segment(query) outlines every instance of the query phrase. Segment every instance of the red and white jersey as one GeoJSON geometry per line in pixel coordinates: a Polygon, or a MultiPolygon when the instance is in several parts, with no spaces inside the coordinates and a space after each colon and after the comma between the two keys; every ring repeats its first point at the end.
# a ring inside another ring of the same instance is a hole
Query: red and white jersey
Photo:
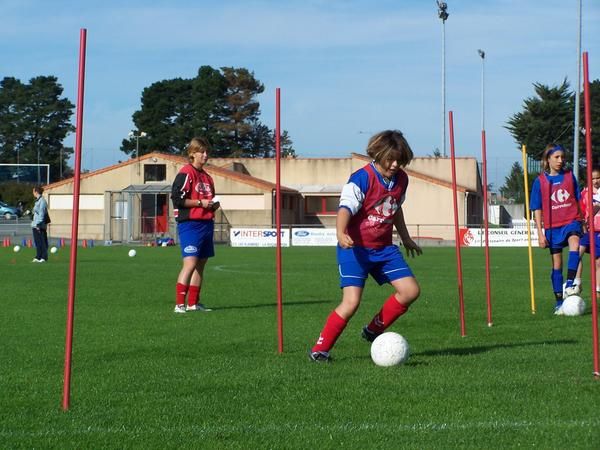
{"type": "Polygon", "coordinates": [[[574,178],[569,171],[565,171],[562,181],[551,183],[545,174],[541,174],[538,178],[540,185],[540,189],[542,204],[542,212],[544,223],[544,228],[548,229],[566,225],[580,218],[579,213],[577,198],[575,190],[574,178]]]}
{"type": "MultiPolygon", "coordinates": [[[[582,190],[580,200],[580,206],[586,220],[589,221],[590,211],[587,204],[588,200],[588,189],[587,187],[582,190]]],[[[600,231],[600,213],[597,213],[594,217],[594,231],[600,231]]],[[[600,204],[600,193],[596,190],[593,194],[593,204],[600,204]]]]}
{"type": "Polygon", "coordinates": [[[372,162],[352,174],[348,182],[344,187],[340,199],[340,206],[348,209],[352,215],[347,228],[348,234],[357,246],[378,249],[392,244],[393,226],[394,217],[404,200],[408,182],[408,176],[403,170],[399,170],[391,181],[386,182],[376,170],[372,162]]]}
{"type": "Polygon", "coordinates": [[[193,165],[187,164],[181,168],[174,181],[172,186],[171,197],[174,209],[174,214],[178,222],[190,220],[214,220],[214,213],[211,209],[199,207],[185,207],[184,204],[185,199],[199,200],[210,199],[215,197],[214,183],[212,177],[203,170],[196,169],[193,165]]]}

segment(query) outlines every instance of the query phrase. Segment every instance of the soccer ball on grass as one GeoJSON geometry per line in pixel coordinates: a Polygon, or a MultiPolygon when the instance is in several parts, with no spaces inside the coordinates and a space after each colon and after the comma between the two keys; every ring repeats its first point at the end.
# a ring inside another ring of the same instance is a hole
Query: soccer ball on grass
{"type": "Polygon", "coordinates": [[[568,316],[579,316],[583,314],[586,307],[585,302],[580,296],[573,295],[566,298],[563,303],[561,308],[563,315],[568,316]]]}
{"type": "Polygon", "coordinates": [[[378,336],[373,342],[371,346],[371,357],[374,363],[379,366],[386,367],[403,364],[408,359],[410,351],[408,342],[404,337],[397,333],[393,332],[385,332],[378,336]]]}

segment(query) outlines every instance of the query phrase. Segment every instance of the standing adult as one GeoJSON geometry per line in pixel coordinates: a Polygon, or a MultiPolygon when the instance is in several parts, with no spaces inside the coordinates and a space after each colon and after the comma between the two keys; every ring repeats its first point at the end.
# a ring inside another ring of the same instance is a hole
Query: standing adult
{"type": "Polygon", "coordinates": [[[210,145],[207,139],[200,137],[194,137],[187,146],[187,153],[190,163],[181,168],[173,183],[171,197],[177,222],[177,228],[183,261],[176,285],[176,298],[175,313],[184,313],[188,311],[211,311],[198,301],[203,280],[204,268],[208,259],[214,256],[214,245],[213,240],[215,211],[219,208],[219,203],[215,197],[214,182],[208,173],[203,169],[208,160],[210,145]]]}
{"type": "Polygon", "coordinates": [[[43,188],[40,186],[35,186],[32,191],[35,198],[35,201],[33,209],[32,228],[33,236],[36,249],[36,257],[31,261],[37,263],[42,263],[48,261],[48,248],[47,225],[49,222],[48,218],[49,218],[47,202],[43,196],[43,188]]]}

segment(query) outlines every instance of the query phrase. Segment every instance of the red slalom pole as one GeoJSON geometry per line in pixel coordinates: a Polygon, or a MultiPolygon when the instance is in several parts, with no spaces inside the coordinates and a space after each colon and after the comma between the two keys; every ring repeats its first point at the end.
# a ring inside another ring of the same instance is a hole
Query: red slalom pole
{"type": "Polygon", "coordinates": [[[481,133],[482,139],[482,165],[483,187],[484,202],[483,203],[485,242],[485,266],[486,270],[487,314],[487,324],[489,328],[493,325],[492,316],[491,290],[490,269],[489,237],[488,210],[488,198],[487,175],[486,135],[485,131],[483,128],[481,133]]]}
{"type": "Polygon", "coordinates": [[[276,259],[277,287],[277,310],[278,332],[278,352],[283,354],[283,315],[282,292],[282,268],[281,245],[281,182],[280,178],[281,166],[281,139],[280,116],[280,88],[276,88],[276,126],[275,135],[276,157],[276,232],[277,230],[276,259]]]}
{"type": "Polygon", "coordinates": [[[453,123],[453,112],[449,110],[449,131],[450,139],[451,159],[452,181],[454,216],[457,269],[459,300],[459,310],[460,318],[461,336],[466,336],[466,332],[464,312],[464,303],[463,284],[462,265],[459,232],[458,209],[455,158],[454,134],[453,123]]]}
{"type": "Polygon", "coordinates": [[[78,227],[81,166],[81,155],[83,124],[84,90],[85,80],[85,69],[86,41],[87,29],[80,29],[79,71],[77,104],[76,119],[76,142],[75,155],[73,203],[71,242],[76,244],[71,246],[68,299],[65,353],[63,397],[62,406],[63,410],[68,410],[70,405],[71,363],[73,330],[77,252],[78,227]]]}
{"type": "Polygon", "coordinates": [[[589,230],[590,236],[590,261],[592,301],[592,323],[593,345],[593,360],[594,370],[593,375],[600,378],[598,334],[598,310],[596,288],[597,285],[595,265],[596,258],[595,251],[595,232],[594,228],[592,172],[592,142],[591,107],[589,79],[588,52],[583,52],[584,95],[585,130],[587,169],[588,198],[587,199],[590,210],[589,230]]]}

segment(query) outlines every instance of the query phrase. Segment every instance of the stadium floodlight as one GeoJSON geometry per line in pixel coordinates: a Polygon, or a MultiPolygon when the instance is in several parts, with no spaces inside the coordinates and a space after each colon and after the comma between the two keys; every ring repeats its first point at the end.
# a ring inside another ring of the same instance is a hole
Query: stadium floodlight
{"type": "MultiPolygon", "coordinates": [[[[136,147],[135,158],[139,160],[139,139],[147,136],[147,133],[143,131],[139,131],[137,134],[133,131],[130,131],[128,135],[130,139],[135,138],[136,142],[136,147]]],[[[138,176],[140,172],[140,168],[138,163],[137,168],[138,176]]]]}
{"type": "Polygon", "coordinates": [[[139,159],[139,139],[147,136],[147,133],[143,131],[138,132],[138,134],[134,133],[136,132],[131,131],[128,135],[130,139],[135,138],[136,140],[136,153],[135,157],[139,159]]]}

